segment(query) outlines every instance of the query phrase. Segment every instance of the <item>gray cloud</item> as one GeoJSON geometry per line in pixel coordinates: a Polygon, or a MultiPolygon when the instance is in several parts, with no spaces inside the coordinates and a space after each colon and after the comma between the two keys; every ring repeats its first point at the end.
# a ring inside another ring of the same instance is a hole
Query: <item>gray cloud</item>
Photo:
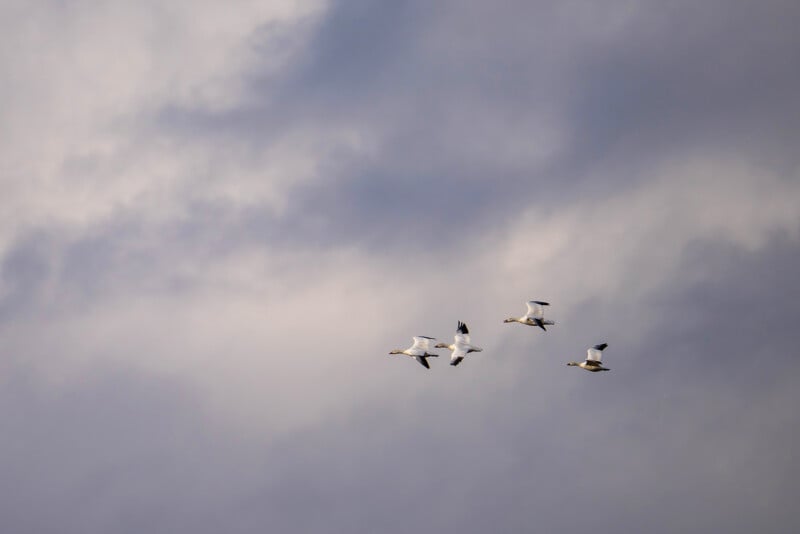
{"type": "Polygon", "coordinates": [[[0,272],[0,283],[2,283],[2,297],[0,297],[0,320],[28,310],[42,297],[43,288],[51,272],[50,244],[43,233],[35,233],[26,239],[22,240],[4,255],[0,272]]]}
{"type": "MultiPolygon", "coordinates": [[[[678,4],[621,1],[599,8],[587,3],[401,3],[333,2],[322,13],[279,22],[226,23],[229,50],[252,55],[218,88],[219,61],[201,69],[142,51],[155,72],[173,75],[178,90],[138,77],[131,94],[109,87],[92,115],[73,117],[74,137],[47,137],[41,164],[13,168],[41,189],[9,181],[16,220],[0,233],[0,341],[3,347],[0,413],[6,439],[0,446],[2,516],[14,532],[194,531],[517,532],[524,530],[626,532],[792,532],[799,527],[790,507],[798,486],[795,348],[800,256],[797,175],[797,73],[792,64],[800,43],[791,22],[797,9],[787,2],[678,4]],[[453,370],[442,356],[429,372],[387,351],[421,333],[448,339],[457,320],[466,320],[484,351],[453,370]],[[557,325],[546,334],[500,322],[533,297],[551,300],[557,325]],[[611,373],[595,376],[563,365],[604,340],[611,373]]],[[[208,34],[176,31],[173,43],[201,58],[218,44],[208,34]]],[[[55,73],[64,96],[25,110],[38,125],[76,91],[55,73]]],[[[114,11],[81,23],[95,29],[120,26],[114,11]]],[[[219,15],[198,7],[198,21],[219,15]]],[[[27,152],[14,148],[11,161],[23,161],[27,152]]],[[[80,45],[80,32],[62,38],[80,45]]]]}
{"type": "Polygon", "coordinates": [[[6,527],[17,532],[131,532],[144,528],[168,529],[170,524],[177,528],[202,510],[201,502],[207,500],[206,492],[216,484],[223,484],[226,476],[224,440],[209,433],[185,386],[163,378],[142,376],[128,368],[94,368],[76,387],[54,388],[30,373],[30,368],[18,357],[15,364],[4,366],[2,421],[7,431],[2,448],[5,481],[2,487],[3,516],[6,527]]]}
{"type": "MultiPolygon", "coordinates": [[[[303,530],[324,528],[332,519],[339,530],[399,532],[430,528],[446,531],[513,531],[532,526],[574,533],[589,528],[602,532],[671,531],[711,532],[715,530],[788,532],[796,528],[790,502],[797,489],[797,463],[792,460],[793,444],[797,443],[796,374],[791,366],[794,338],[789,323],[799,315],[795,299],[784,297],[800,260],[798,243],[776,235],[766,250],[751,255],[724,245],[700,246],[686,252],[680,269],[692,270],[694,281],[675,280],[655,294],[646,308],[654,325],[637,346],[615,343],[612,332],[606,359],[614,371],[600,378],[567,370],[558,354],[578,345],[572,332],[589,331],[600,310],[595,306],[560,329],[570,329],[570,334],[526,343],[549,346],[551,350],[504,352],[496,348],[490,359],[514,358],[512,382],[499,385],[497,369],[472,360],[481,375],[460,376],[461,386],[440,378],[426,393],[397,407],[404,385],[387,390],[377,406],[363,407],[358,415],[300,436],[287,471],[269,494],[290,509],[295,502],[309,503],[320,514],[305,516],[293,527],[303,530]]],[[[602,309],[613,317],[615,305],[607,302],[602,309]]],[[[643,328],[638,322],[618,328],[643,328]]]]}
{"type": "Polygon", "coordinates": [[[209,115],[202,110],[182,110],[192,136],[242,135],[242,142],[269,144],[289,128],[355,129],[374,146],[367,152],[349,149],[325,152],[319,179],[290,189],[286,214],[256,218],[255,224],[285,237],[324,244],[352,243],[372,249],[440,245],[492,226],[505,225],[522,209],[563,204],[590,194],[605,196],[651,179],[653,165],[704,149],[748,155],[789,178],[798,166],[790,140],[798,125],[792,102],[799,82],[790,61],[799,45],[790,23],[792,7],[778,1],[755,9],[747,3],[664,6],[622,2],[609,6],[607,13],[581,15],[589,6],[558,7],[505,2],[486,11],[480,3],[434,8],[408,1],[388,9],[348,2],[334,4],[282,78],[252,84],[253,101],[241,109],[209,115]]]}
{"type": "Polygon", "coordinates": [[[591,162],[614,153],[616,147],[624,147],[623,160],[635,156],[651,158],[666,150],[687,149],[701,142],[705,148],[733,148],[750,152],[774,164],[794,168],[797,163],[786,136],[798,128],[798,116],[788,105],[800,82],[789,64],[798,44],[788,21],[792,7],[777,1],[757,10],[745,2],[646,6],[613,41],[581,58],[575,71],[572,109],[578,150],[595,155],[591,162]]]}

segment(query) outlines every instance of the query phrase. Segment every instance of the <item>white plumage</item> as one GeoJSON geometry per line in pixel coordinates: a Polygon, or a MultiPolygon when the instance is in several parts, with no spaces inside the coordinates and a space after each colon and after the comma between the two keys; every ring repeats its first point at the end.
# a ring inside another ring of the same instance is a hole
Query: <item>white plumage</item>
{"type": "Polygon", "coordinates": [[[456,333],[454,337],[454,343],[449,345],[442,343],[437,344],[435,348],[446,348],[452,351],[450,365],[455,366],[459,364],[469,352],[482,352],[482,348],[472,345],[468,329],[465,323],[459,321],[456,333]]]}
{"type": "Polygon", "coordinates": [[[540,301],[528,301],[526,304],[527,308],[527,312],[526,316],[530,318],[537,318],[542,319],[544,316],[544,306],[550,304],[540,301]]]}
{"type": "Polygon", "coordinates": [[[402,350],[398,349],[390,351],[389,354],[403,354],[415,358],[420,364],[426,368],[430,368],[426,358],[431,357],[438,357],[438,354],[433,354],[429,352],[431,349],[431,345],[435,338],[424,336],[414,336],[413,339],[414,343],[408,349],[402,350]]]}
{"type": "Polygon", "coordinates": [[[549,306],[548,302],[533,300],[526,302],[527,310],[526,314],[520,317],[511,317],[505,320],[504,323],[516,322],[530,326],[537,326],[543,330],[546,331],[545,325],[555,325],[554,321],[544,319],[544,306],[549,306]]]}
{"type": "Polygon", "coordinates": [[[602,343],[587,349],[587,359],[583,362],[568,362],[567,366],[577,366],[592,372],[611,370],[608,368],[602,367],[601,363],[602,359],[602,351],[609,345],[606,343],[602,343]]]}

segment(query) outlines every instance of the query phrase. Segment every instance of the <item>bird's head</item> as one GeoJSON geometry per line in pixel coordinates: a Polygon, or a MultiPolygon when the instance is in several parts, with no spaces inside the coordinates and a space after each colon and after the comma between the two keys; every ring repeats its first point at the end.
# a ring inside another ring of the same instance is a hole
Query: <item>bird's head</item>
{"type": "Polygon", "coordinates": [[[569,362],[565,365],[570,366],[577,366],[579,365],[578,362],[576,362],[572,361],[574,362],[569,362]]]}
{"type": "Polygon", "coordinates": [[[512,317],[511,317],[504,320],[504,323],[516,322],[517,320],[516,318],[512,317]]]}
{"type": "Polygon", "coordinates": [[[396,350],[393,350],[388,353],[390,355],[401,354],[404,352],[398,349],[394,349],[396,350]]]}
{"type": "Polygon", "coordinates": [[[439,342],[441,343],[436,344],[435,347],[436,348],[448,348],[449,346],[447,344],[443,343],[439,342]]]}

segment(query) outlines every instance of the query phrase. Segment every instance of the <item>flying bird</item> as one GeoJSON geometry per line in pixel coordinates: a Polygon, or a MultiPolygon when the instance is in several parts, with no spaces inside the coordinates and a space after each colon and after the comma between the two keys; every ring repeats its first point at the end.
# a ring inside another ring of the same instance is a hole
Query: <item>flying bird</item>
{"type": "Polygon", "coordinates": [[[566,366],[578,366],[588,371],[594,372],[611,370],[608,368],[602,367],[601,363],[602,355],[602,351],[608,346],[607,342],[593,346],[587,350],[587,357],[586,361],[578,363],[579,362],[568,362],[566,366]]]}
{"type": "Polygon", "coordinates": [[[428,369],[430,369],[427,359],[429,357],[438,357],[438,354],[429,353],[431,343],[436,340],[435,338],[424,336],[413,336],[414,344],[407,349],[403,350],[396,349],[389,352],[390,355],[397,354],[403,354],[414,358],[423,366],[428,369]]]}
{"type": "Polygon", "coordinates": [[[505,320],[504,323],[518,322],[519,323],[530,326],[537,326],[544,331],[546,331],[545,325],[555,325],[554,321],[544,319],[544,306],[549,306],[548,302],[532,300],[527,302],[527,313],[523,316],[518,318],[512,317],[505,320]]]}
{"type": "Polygon", "coordinates": [[[455,366],[459,364],[469,352],[482,352],[482,348],[472,345],[470,341],[469,331],[465,323],[459,321],[456,333],[454,337],[454,343],[449,345],[442,343],[437,344],[434,348],[445,348],[452,351],[450,365],[455,366]]]}

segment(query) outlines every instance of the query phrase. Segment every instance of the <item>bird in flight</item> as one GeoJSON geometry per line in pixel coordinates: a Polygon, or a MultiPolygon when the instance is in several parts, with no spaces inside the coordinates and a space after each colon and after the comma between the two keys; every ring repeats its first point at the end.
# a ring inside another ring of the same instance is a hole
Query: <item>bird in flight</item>
{"type": "Polygon", "coordinates": [[[440,343],[435,346],[437,348],[445,348],[452,351],[450,365],[455,366],[459,364],[469,352],[483,352],[482,348],[472,345],[470,340],[469,331],[465,323],[459,321],[456,333],[454,337],[454,343],[448,345],[444,343],[440,343]]]}
{"type": "Polygon", "coordinates": [[[587,359],[583,362],[568,362],[567,366],[577,366],[591,372],[606,371],[611,370],[608,368],[602,367],[601,363],[602,355],[602,351],[609,345],[606,343],[602,343],[592,347],[587,350],[587,359]]]}
{"type": "Polygon", "coordinates": [[[503,321],[506,323],[516,322],[530,326],[537,326],[546,332],[546,325],[555,325],[554,321],[544,319],[544,306],[549,306],[548,302],[533,300],[527,302],[527,310],[526,314],[519,318],[511,317],[503,321]]]}
{"type": "Polygon", "coordinates": [[[396,349],[389,352],[390,355],[397,354],[403,354],[414,358],[425,368],[430,369],[427,358],[432,357],[438,357],[438,354],[433,354],[429,352],[431,344],[436,339],[428,336],[414,336],[413,339],[414,342],[412,346],[407,349],[403,350],[396,349]]]}

